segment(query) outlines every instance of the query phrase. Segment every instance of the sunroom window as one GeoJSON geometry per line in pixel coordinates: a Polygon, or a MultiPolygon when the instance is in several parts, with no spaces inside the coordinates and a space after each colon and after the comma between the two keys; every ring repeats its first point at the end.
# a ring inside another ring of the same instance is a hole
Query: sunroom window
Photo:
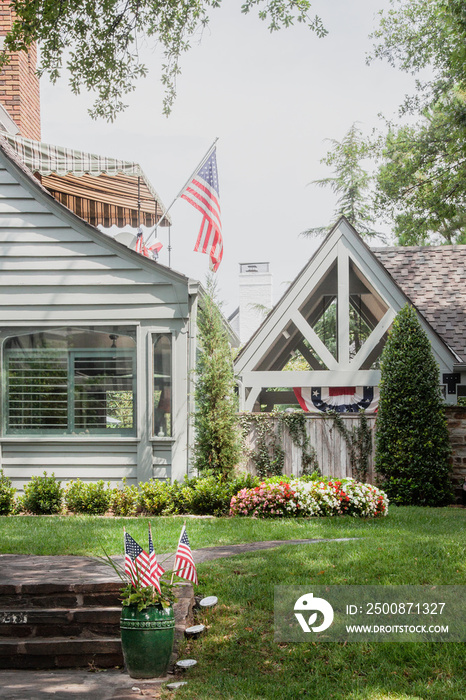
{"type": "Polygon", "coordinates": [[[134,332],[130,329],[111,326],[107,329],[57,329],[19,335],[7,339],[4,344],[4,371],[5,385],[3,415],[5,433],[15,435],[41,434],[48,435],[135,435],[135,415],[136,347],[134,332]]]}
{"type": "Polygon", "coordinates": [[[153,385],[154,407],[154,424],[153,429],[155,437],[168,437],[172,436],[172,402],[171,398],[172,392],[172,338],[171,334],[154,334],[153,339],[153,385]]]}

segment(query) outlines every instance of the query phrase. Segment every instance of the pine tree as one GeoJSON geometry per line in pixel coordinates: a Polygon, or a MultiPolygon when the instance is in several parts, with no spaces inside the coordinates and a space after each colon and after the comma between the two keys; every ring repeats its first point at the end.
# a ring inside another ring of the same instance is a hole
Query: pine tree
{"type": "Polygon", "coordinates": [[[239,431],[236,414],[238,406],[232,354],[222,316],[216,302],[215,284],[209,279],[207,285],[207,293],[203,299],[198,318],[198,335],[200,350],[196,368],[196,376],[194,425],[196,434],[194,448],[194,466],[200,473],[206,470],[213,470],[219,477],[226,479],[231,475],[240,457],[240,448],[239,431]]]}
{"type": "Polygon", "coordinates": [[[380,484],[394,503],[400,505],[440,506],[451,502],[452,490],[449,475],[450,446],[444,406],[439,385],[439,369],[433,356],[429,341],[418,320],[415,310],[407,304],[397,315],[382,354],[381,367],[380,397],[377,418],[376,447],[376,470],[380,478],[380,484]]]}
{"type": "Polygon", "coordinates": [[[371,176],[361,165],[362,161],[370,157],[371,148],[368,142],[363,137],[361,130],[353,123],[341,141],[334,139],[326,139],[331,142],[331,147],[324,158],[320,159],[321,163],[333,168],[333,175],[310,183],[325,188],[330,188],[338,197],[336,207],[333,214],[333,220],[330,225],[310,228],[304,231],[300,235],[306,237],[311,237],[329,232],[341,216],[345,216],[361,236],[383,235],[374,230],[374,224],[372,208],[371,181],[371,176]]]}

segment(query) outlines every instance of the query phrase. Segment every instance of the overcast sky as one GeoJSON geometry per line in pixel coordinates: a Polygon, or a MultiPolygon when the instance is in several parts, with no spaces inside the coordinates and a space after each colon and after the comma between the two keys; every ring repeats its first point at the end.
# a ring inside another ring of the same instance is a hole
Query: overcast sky
{"type": "MultiPolygon", "coordinates": [[[[224,257],[217,276],[227,315],[237,306],[239,262],[271,262],[276,302],[314,251],[316,244],[298,236],[307,227],[328,224],[336,202],[332,194],[307,183],[332,173],[319,162],[329,148],[326,138],[341,139],[355,120],[365,132],[381,124],[377,114],[394,117],[405,93],[412,91],[413,79],[380,62],[367,66],[364,58],[372,46],[368,36],[377,24],[376,12],[388,4],[386,0],[337,0],[314,3],[315,12],[321,16],[330,34],[322,39],[300,25],[271,34],[257,16],[240,14],[241,0],[227,0],[225,6],[213,12],[210,27],[204,31],[201,43],[184,56],[176,103],[169,119],[162,115],[163,89],[159,81],[160,57],[152,50],[144,52],[151,72],[128,98],[129,108],[112,124],[91,120],[86,111],[91,102],[88,95],[73,96],[64,80],[57,87],[41,81],[42,140],[139,163],[168,207],[215,138],[219,137],[217,151],[224,244],[224,257]]],[[[204,283],[208,268],[208,256],[192,252],[202,216],[181,198],[172,208],[172,268],[204,283]]],[[[166,229],[160,229],[159,237],[165,245],[159,261],[168,265],[166,229]]]]}

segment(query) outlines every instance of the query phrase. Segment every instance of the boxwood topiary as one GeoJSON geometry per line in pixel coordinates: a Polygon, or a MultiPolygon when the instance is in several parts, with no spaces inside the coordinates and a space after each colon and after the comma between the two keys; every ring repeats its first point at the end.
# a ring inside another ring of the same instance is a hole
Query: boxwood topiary
{"type": "Polygon", "coordinates": [[[63,493],[63,489],[60,482],[56,478],[53,472],[49,477],[45,470],[42,476],[32,476],[30,480],[26,485],[24,489],[24,495],[22,503],[24,510],[31,513],[39,515],[43,515],[59,513],[62,507],[63,493]]]}
{"type": "Polygon", "coordinates": [[[96,482],[82,482],[79,478],[69,484],[66,490],[65,499],[68,509],[73,512],[78,513],[94,515],[102,515],[109,509],[112,493],[109,485],[105,488],[103,480],[96,482]]]}
{"type": "Polygon", "coordinates": [[[14,496],[17,490],[12,486],[10,478],[4,475],[3,469],[0,469],[0,515],[8,515],[13,512],[15,506],[14,501],[14,496]]]}
{"type": "Polygon", "coordinates": [[[382,354],[380,396],[377,420],[375,465],[381,487],[388,495],[391,502],[400,505],[442,506],[452,501],[452,490],[449,474],[450,446],[444,404],[439,385],[439,369],[433,355],[427,335],[421,327],[413,306],[406,305],[397,315],[382,354]]]}
{"type": "Polygon", "coordinates": [[[128,485],[126,482],[126,478],[123,478],[123,484],[121,488],[115,487],[112,491],[110,502],[110,506],[115,516],[132,516],[136,515],[138,509],[139,493],[138,489],[136,485],[128,485]]]}

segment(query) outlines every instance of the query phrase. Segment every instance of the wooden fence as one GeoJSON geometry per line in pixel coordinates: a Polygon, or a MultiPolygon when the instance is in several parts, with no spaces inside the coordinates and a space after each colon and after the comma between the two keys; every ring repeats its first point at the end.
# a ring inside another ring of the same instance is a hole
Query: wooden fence
{"type": "MultiPolygon", "coordinates": [[[[310,443],[316,452],[318,464],[322,475],[338,478],[356,476],[351,473],[349,450],[347,442],[336,427],[333,418],[318,414],[305,415],[307,433],[310,439],[310,443]]],[[[282,430],[281,441],[285,456],[283,473],[290,476],[299,476],[302,470],[301,461],[301,448],[295,445],[292,440],[286,426],[275,415],[269,415],[268,419],[275,432],[282,430]]],[[[249,433],[246,438],[246,446],[244,459],[240,465],[242,469],[254,474],[256,473],[256,466],[251,456],[256,450],[258,438],[258,428],[256,423],[252,422],[249,433]]],[[[372,454],[369,460],[369,467],[366,481],[374,484],[374,448],[375,416],[367,415],[368,426],[372,434],[372,454]]],[[[358,426],[360,420],[359,416],[352,414],[340,414],[345,426],[349,431],[358,426]]]]}
{"type": "MultiPolygon", "coordinates": [[[[352,476],[350,462],[348,445],[336,427],[331,417],[327,417],[323,414],[307,414],[305,417],[307,433],[316,452],[319,467],[322,475],[337,477],[352,476]]],[[[446,412],[452,451],[451,461],[452,469],[451,477],[457,503],[466,503],[465,489],[466,481],[466,406],[448,406],[446,412]]],[[[283,474],[296,476],[301,474],[301,449],[294,444],[285,425],[281,424],[282,433],[281,440],[285,455],[283,474]]],[[[253,474],[256,474],[256,467],[251,455],[256,450],[258,433],[257,425],[253,421],[246,441],[246,447],[241,468],[253,474]]],[[[367,480],[370,484],[375,482],[374,466],[375,428],[376,415],[366,415],[368,426],[372,434],[372,454],[370,458],[367,480]]],[[[351,430],[358,425],[359,417],[354,414],[339,414],[347,429],[351,430]]],[[[279,431],[279,419],[273,414],[260,414],[272,424],[274,431],[279,431]]]]}

